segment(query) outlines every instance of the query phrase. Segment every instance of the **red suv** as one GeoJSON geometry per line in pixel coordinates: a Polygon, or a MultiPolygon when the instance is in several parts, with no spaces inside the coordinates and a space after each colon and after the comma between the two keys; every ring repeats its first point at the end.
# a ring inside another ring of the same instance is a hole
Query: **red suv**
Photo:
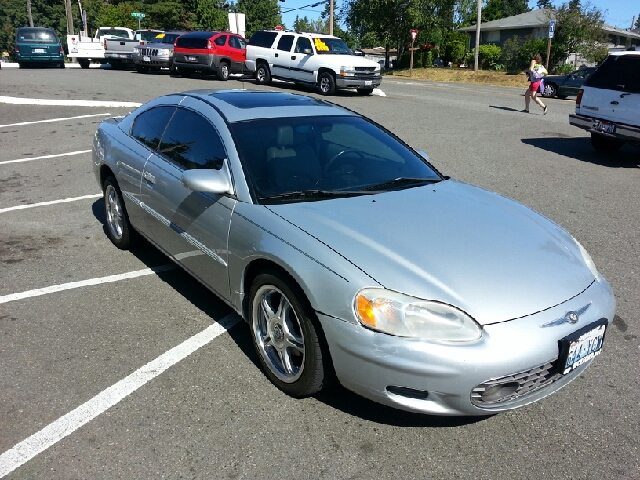
{"type": "Polygon", "coordinates": [[[204,31],[186,33],[178,37],[174,45],[174,57],[173,64],[177,69],[177,73],[185,77],[190,77],[193,72],[207,72],[215,73],[220,80],[227,80],[230,73],[245,73],[246,47],[246,41],[242,36],[228,32],[204,31]]]}

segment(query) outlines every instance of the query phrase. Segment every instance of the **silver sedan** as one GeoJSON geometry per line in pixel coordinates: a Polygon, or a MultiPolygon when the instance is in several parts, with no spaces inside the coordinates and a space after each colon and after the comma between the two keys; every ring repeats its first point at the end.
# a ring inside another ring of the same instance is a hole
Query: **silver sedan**
{"type": "Polygon", "coordinates": [[[250,324],[254,344],[267,377],[282,391],[297,397],[313,395],[336,380],[349,389],[375,401],[409,411],[447,415],[486,415],[523,406],[548,396],[576,378],[602,350],[605,333],[616,312],[613,292],[582,245],[560,226],[513,200],[441,175],[425,156],[365,117],[320,99],[291,94],[261,91],[204,91],[174,93],[155,99],[126,116],[103,121],[94,138],[93,161],[96,178],[104,192],[107,232],[115,247],[127,249],[141,234],[226,302],[250,324]]]}

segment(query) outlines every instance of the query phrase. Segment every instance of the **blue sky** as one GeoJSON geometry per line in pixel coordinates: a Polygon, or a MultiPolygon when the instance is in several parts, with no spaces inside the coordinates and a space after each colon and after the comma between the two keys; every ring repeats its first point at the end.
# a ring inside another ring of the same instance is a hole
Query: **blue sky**
{"type": "MultiPolygon", "coordinates": [[[[621,28],[630,28],[634,16],[637,18],[640,13],[640,0],[589,0],[591,5],[601,10],[605,13],[605,23],[609,25],[621,28]]],[[[324,9],[324,5],[320,5],[316,7],[308,6],[316,3],[321,0],[286,0],[280,3],[282,12],[293,9],[297,9],[283,14],[283,21],[288,28],[292,28],[297,14],[301,17],[307,16],[309,19],[314,20],[318,18],[324,9]]],[[[537,0],[529,0],[529,7],[535,8],[537,0]]],[[[338,7],[345,3],[341,0],[334,0],[338,7]]],[[[553,4],[558,6],[564,2],[561,1],[553,1],[553,4]]],[[[583,5],[588,2],[583,0],[583,5]]]]}

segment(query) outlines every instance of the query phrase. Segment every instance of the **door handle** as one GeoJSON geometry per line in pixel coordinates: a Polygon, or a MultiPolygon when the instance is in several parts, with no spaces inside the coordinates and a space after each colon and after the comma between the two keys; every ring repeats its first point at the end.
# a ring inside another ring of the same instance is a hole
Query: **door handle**
{"type": "Polygon", "coordinates": [[[277,53],[275,53],[274,56],[277,57],[280,55],[277,53]]]}
{"type": "Polygon", "coordinates": [[[611,104],[613,105],[617,105],[620,103],[617,101],[611,101],[611,104]]]}
{"type": "Polygon", "coordinates": [[[155,184],[155,176],[145,171],[143,174],[143,178],[152,184],[155,184]]]}
{"type": "Polygon", "coordinates": [[[295,60],[296,58],[296,56],[292,56],[291,59],[291,60],[295,60]]]}

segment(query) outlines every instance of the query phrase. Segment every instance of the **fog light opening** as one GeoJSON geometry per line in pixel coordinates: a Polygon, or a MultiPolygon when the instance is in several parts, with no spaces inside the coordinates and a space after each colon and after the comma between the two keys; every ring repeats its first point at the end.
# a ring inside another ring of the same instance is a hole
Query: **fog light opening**
{"type": "Polygon", "coordinates": [[[494,385],[488,388],[482,393],[481,397],[484,402],[493,402],[502,398],[507,397],[511,395],[517,391],[519,387],[519,383],[515,382],[510,382],[502,384],[494,385]]]}
{"type": "Polygon", "coordinates": [[[406,387],[394,386],[389,386],[385,388],[389,393],[409,398],[424,400],[427,399],[429,394],[428,391],[419,390],[406,387]]]}

